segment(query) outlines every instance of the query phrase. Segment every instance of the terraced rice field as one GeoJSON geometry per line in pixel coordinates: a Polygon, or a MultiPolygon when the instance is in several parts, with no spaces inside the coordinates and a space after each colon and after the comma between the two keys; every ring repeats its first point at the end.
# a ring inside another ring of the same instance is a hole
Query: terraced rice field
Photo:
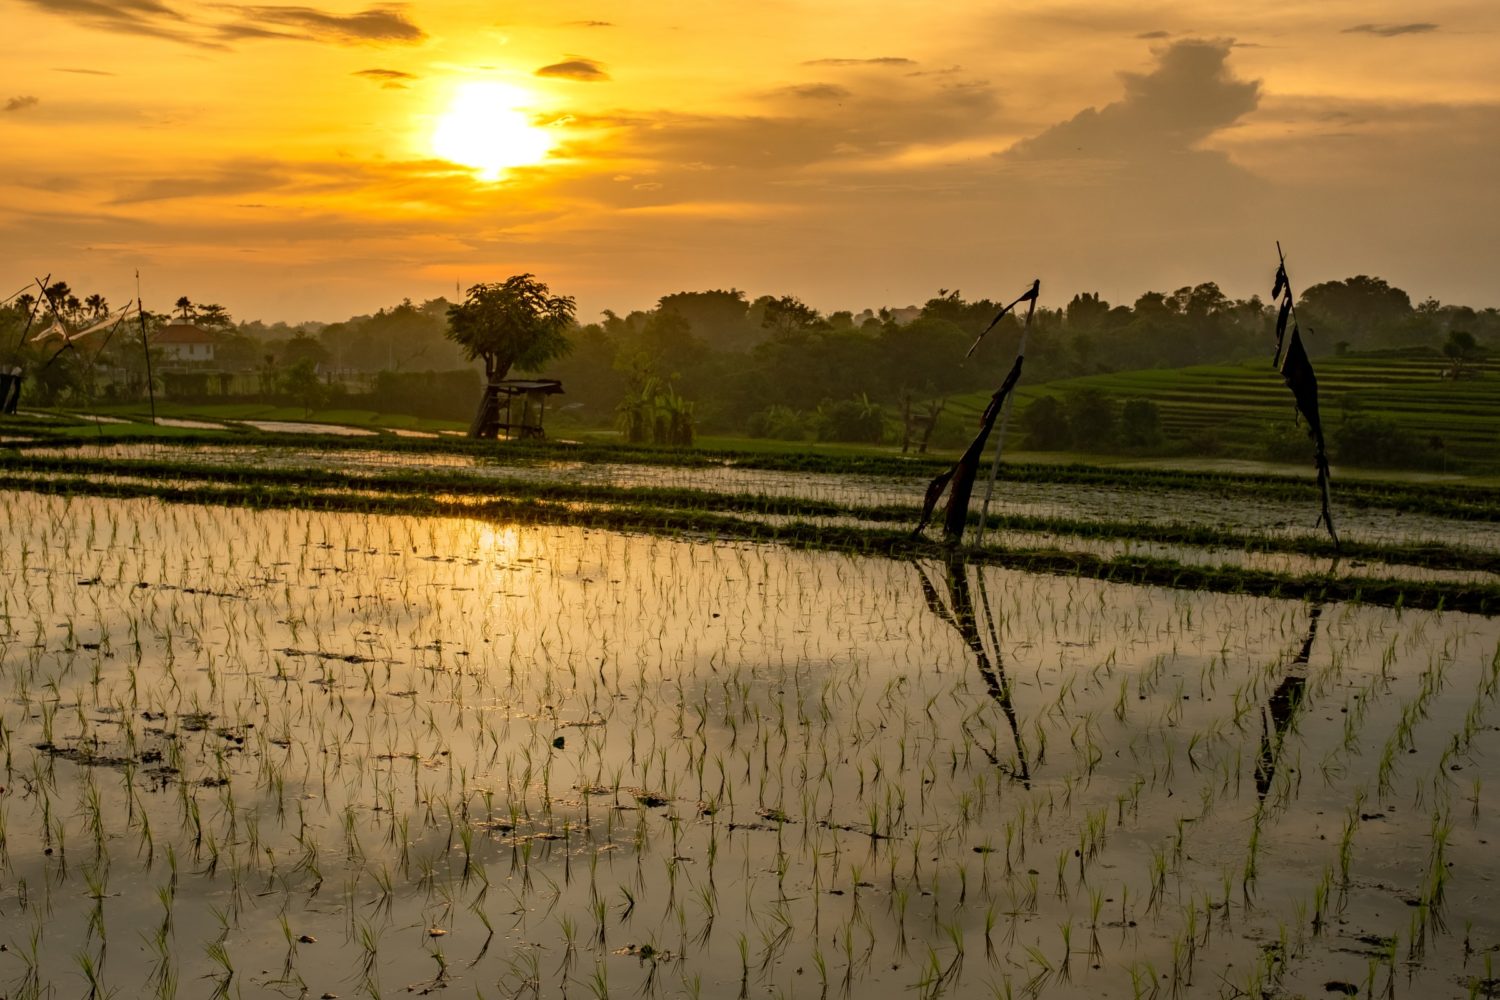
{"type": "MultiPolygon", "coordinates": [[[[1493,360],[1471,366],[1478,378],[1456,381],[1441,377],[1446,364],[1442,358],[1315,357],[1325,429],[1330,436],[1346,417],[1355,415],[1395,420],[1423,441],[1437,436],[1450,457],[1489,468],[1500,467],[1500,364],[1493,360]]],[[[1058,395],[1073,389],[1094,388],[1121,399],[1144,398],[1159,405],[1164,436],[1186,441],[1212,434],[1227,448],[1253,454],[1264,439],[1267,425],[1292,421],[1292,397],[1267,358],[1240,364],[1126,372],[1082,377],[1018,389],[1018,408],[1043,394],[1058,395]]],[[[955,412],[977,416],[985,401],[977,396],[954,401],[955,412]]]]}

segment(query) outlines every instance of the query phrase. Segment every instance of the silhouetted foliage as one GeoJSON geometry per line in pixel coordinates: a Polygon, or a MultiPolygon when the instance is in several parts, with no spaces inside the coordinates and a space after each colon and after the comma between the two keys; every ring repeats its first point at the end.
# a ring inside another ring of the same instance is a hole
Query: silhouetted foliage
{"type": "Polygon", "coordinates": [[[327,363],[330,357],[328,349],[317,339],[305,333],[300,333],[285,343],[281,351],[280,360],[283,365],[294,366],[304,361],[310,362],[315,367],[327,363]]]}
{"type": "MultiPolygon", "coordinates": [[[[329,364],[336,370],[359,372],[445,370],[456,369],[464,364],[465,356],[460,346],[448,337],[448,313],[452,305],[443,297],[416,305],[407,300],[394,307],[326,326],[317,332],[318,339],[329,349],[329,364]]],[[[299,332],[274,330],[265,333],[273,339],[299,332]]]]}
{"type": "Polygon", "coordinates": [[[1326,336],[1327,341],[1344,340],[1357,348],[1389,345],[1400,335],[1405,323],[1414,313],[1409,294],[1379,278],[1359,275],[1343,280],[1316,284],[1303,291],[1297,304],[1299,316],[1310,331],[1326,336]]]}
{"type": "Polygon", "coordinates": [[[1117,431],[1117,416],[1115,400],[1099,389],[1083,388],[1069,393],[1064,400],[1067,422],[1074,446],[1080,449],[1092,451],[1106,450],[1114,443],[1117,431]]]}
{"type": "Polygon", "coordinates": [[[1129,448],[1147,448],[1156,446],[1162,441],[1160,410],[1156,403],[1145,399],[1129,399],[1124,402],[1120,412],[1119,423],[1119,438],[1122,445],[1129,448]]]}
{"type": "Polygon", "coordinates": [[[1036,398],[1022,411],[1021,422],[1025,435],[1026,447],[1036,450],[1061,450],[1070,447],[1073,439],[1069,426],[1066,408],[1058,398],[1049,395],[1036,398]]]}
{"type": "Polygon", "coordinates": [[[468,289],[464,302],[448,309],[449,336],[462,347],[469,359],[483,361],[487,379],[492,382],[504,379],[513,367],[528,371],[566,353],[570,347],[566,332],[573,326],[574,300],[570,297],[552,295],[547,285],[528,273],[510,277],[503,282],[475,284],[468,289]]]}
{"type": "Polygon", "coordinates": [[[1334,455],[1337,462],[1356,466],[1394,468],[1428,468],[1442,465],[1443,459],[1440,439],[1438,448],[1431,447],[1432,442],[1424,440],[1395,422],[1384,418],[1358,415],[1346,418],[1333,433],[1334,455]]]}
{"type": "Polygon", "coordinates": [[[618,427],[628,442],[635,444],[650,444],[679,447],[691,446],[694,438],[693,404],[677,394],[669,383],[649,374],[641,379],[617,407],[618,427]]]}
{"type": "Polygon", "coordinates": [[[834,401],[826,401],[818,407],[812,421],[817,440],[858,443],[879,443],[884,437],[888,418],[883,408],[862,395],[856,398],[834,401]]]}
{"type": "Polygon", "coordinates": [[[370,394],[349,395],[349,405],[382,411],[453,420],[467,420],[472,416],[480,398],[481,378],[476,370],[471,368],[441,372],[400,372],[384,371],[377,374],[370,394]]]}
{"type": "Polygon", "coordinates": [[[279,374],[281,390],[294,399],[309,413],[320,406],[327,395],[325,385],[318,375],[315,362],[309,358],[301,358],[286,368],[281,370],[279,374]]]}
{"type": "Polygon", "coordinates": [[[801,413],[788,407],[777,405],[773,405],[752,415],[747,423],[747,433],[754,438],[763,438],[775,440],[798,441],[805,440],[808,435],[807,421],[801,413]]]}

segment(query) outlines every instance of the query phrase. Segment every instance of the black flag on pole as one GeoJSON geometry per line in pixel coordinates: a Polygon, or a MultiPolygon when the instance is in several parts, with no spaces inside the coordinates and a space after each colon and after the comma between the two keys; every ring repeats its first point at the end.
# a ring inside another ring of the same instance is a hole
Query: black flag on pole
{"type": "Polygon", "coordinates": [[[944,536],[946,541],[955,545],[961,542],[967,519],[970,499],[986,442],[1002,409],[1004,401],[1020,377],[1023,359],[1018,355],[1010,372],[987,406],[982,416],[979,432],[955,465],[932,480],[926,492],[922,516],[913,534],[920,533],[929,522],[939,499],[951,485],[944,523],[944,536]]]}
{"type": "Polygon", "coordinates": [[[1273,300],[1282,295],[1277,322],[1277,348],[1274,363],[1294,397],[1296,409],[1307,423],[1309,436],[1314,445],[1314,456],[1321,496],[1322,506],[1319,520],[1327,529],[1337,550],[1340,543],[1332,521],[1330,494],[1330,473],[1324,434],[1319,408],[1317,380],[1302,340],[1296,319],[1292,293],[1283,258],[1279,263],[1273,287],[1273,300]],[[1290,319],[1290,334],[1286,333],[1290,319]]]}

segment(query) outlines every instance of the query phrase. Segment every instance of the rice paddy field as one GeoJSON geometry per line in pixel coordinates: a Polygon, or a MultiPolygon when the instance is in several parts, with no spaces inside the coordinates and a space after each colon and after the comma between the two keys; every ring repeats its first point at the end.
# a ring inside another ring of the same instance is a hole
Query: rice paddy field
{"type": "Polygon", "coordinates": [[[0,456],[0,997],[828,997],[1432,997],[1500,994],[1496,866],[1500,661],[1500,503],[1480,486],[1363,482],[1334,495],[1345,551],[1333,554],[1307,480],[1009,467],[981,540],[958,555],[909,534],[930,468],[918,462],[799,468],[762,460],[523,449],[205,440],[174,445],[102,440],[100,447],[28,441],[0,456]]]}

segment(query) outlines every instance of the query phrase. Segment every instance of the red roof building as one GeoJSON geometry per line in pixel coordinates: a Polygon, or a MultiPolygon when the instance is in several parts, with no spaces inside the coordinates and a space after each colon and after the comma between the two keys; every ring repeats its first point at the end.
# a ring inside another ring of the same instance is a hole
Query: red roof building
{"type": "Polygon", "coordinates": [[[160,350],[166,359],[176,362],[213,363],[218,339],[214,334],[193,324],[175,323],[160,328],[152,338],[152,345],[160,350]]]}

